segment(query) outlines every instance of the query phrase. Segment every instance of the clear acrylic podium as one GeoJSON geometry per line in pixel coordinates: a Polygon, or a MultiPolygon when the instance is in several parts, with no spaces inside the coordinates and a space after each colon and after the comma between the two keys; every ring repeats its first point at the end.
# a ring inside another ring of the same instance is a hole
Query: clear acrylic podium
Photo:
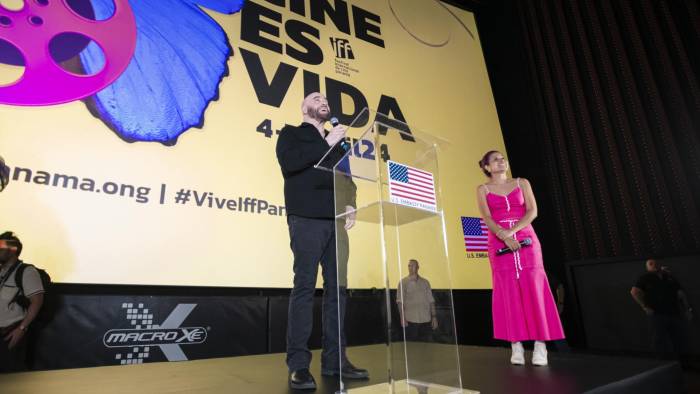
{"type": "Polygon", "coordinates": [[[357,366],[370,370],[370,380],[339,379],[339,392],[352,394],[369,393],[477,393],[462,388],[451,286],[451,278],[445,233],[445,224],[441,202],[438,158],[440,151],[447,147],[447,142],[365,108],[348,126],[348,140],[344,146],[332,147],[315,167],[333,173],[335,185],[337,270],[340,330],[339,337],[363,345],[347,347],[345,358],[341,347],[339,359],[341,366],[348,360],[357,366]],[[408,263],[412,258],[419,262],[418,276],[428,280],[432,288],[434,307],[412,302],[416,285],[398,285],[408,274],[408,263]],[[347,290],[363,294],[361,310],[344,311],[347,290]],[[362,333],[344,332],[345,321],[353,321],[353,327],[362,326],[362,333]],[[401,316],[418,321],[408,324],[405,328],[401,316]],[[354,226],[345,231],[347,220],[354,220],[354,226]],[[433,328],[432,314],[437,317],[437,327],[433,328]]]}

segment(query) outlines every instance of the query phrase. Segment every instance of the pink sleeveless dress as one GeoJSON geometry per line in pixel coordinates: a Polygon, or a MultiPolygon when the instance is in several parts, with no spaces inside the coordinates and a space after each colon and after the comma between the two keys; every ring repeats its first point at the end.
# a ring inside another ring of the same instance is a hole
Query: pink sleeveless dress
{"type": "MultiPolygon", "coordinates": [[[[496,251],[507,246],[497,236],[489,231],[488,252],[492,271],[493,287],[492,306],[494,333],[494,338],[514,342],[526,340],[537,340],[541,341],[556,340],[564,338],[563,330],[544,269],[540,244],[533,227],[529,225],[513,235],[518,242],[529,237],[532,241],[532,246],[525,246],[513,253],[509,252],[498,256],[496,251]]],[[[518,179],[518,185],[512,192],[505,196],[488,192],[486,198],[492,218],[503,228],[512,228],[524,215],[526,211],[525,201],[518,179]]]]}

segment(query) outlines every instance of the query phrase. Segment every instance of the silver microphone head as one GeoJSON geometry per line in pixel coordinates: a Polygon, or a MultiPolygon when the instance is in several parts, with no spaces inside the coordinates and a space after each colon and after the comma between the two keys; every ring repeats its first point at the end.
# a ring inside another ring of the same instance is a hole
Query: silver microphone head
{"type": "Polygon", "coordinates": [[[329,121],[330,121],[331,125],[335,127],[336,126],[339,124],[339,121],[337,117],[331,117],[329,121]]]}

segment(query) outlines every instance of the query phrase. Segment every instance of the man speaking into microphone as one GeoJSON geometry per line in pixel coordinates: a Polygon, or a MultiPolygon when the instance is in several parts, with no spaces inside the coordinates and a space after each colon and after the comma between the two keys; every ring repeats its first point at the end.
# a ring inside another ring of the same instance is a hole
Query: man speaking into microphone
{"type": "Polygon", "coordinates": [[[349,176],[336,176],[338,192],[334,194],[334,173],[314,167],[333,146],[332,152],[323,160],[333,163],[340,161],[346,152],[342,146],[347,130],[344,126],[334,125],[330,131],[325,130],[324,126],[331,116],[327,98],[316,91],[308,95],[302,103],[303,122],[298,126],[286,126],[281,130],[276,148],[276,153],[284,180],[284,191],[288,225],[293,255],[294,282],[289,303],[287,337],[287,364],[289,372],[289,386],[294,389],[316,389],[315,381],[309,370],[311,355],[308,346],[313,320],[313,299],[319,263],[322,268],[323,282],[322,337],[321,375],[342,377],[352,379],[368,379],[368,371],[354,367],[345,357],[344,319],[346,298],[345,279],[337,276],[337,265],[346,266],[348,257],[348,239],[347,232],[354,224],[355,191],[356,187],[349,176]],[[338,206],[345,209],[347,213],[344,226],[336,226],[336,196],[338,206]],[[340,252],[336,254],[336,237],[340,252]]]}

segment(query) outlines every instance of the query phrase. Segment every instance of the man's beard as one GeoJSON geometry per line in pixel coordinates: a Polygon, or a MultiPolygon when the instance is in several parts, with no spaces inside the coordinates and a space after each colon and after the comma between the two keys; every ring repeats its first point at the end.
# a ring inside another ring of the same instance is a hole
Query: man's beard
{"type": "Polygon", "coordinates": [[[324,114],[325,113],[321,113],[320,109],[316,109],[312,112],[314,112],[314,117],[319,120],[326,121],[330,118],[330,111],[328,111],[324,114]]]}

